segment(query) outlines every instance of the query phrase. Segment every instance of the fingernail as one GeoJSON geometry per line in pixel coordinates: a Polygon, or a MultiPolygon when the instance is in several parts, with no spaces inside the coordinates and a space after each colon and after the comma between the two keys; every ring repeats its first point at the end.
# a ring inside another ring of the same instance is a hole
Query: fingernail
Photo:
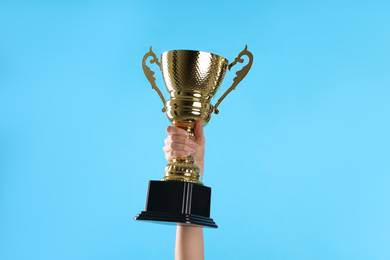
{"type": "Polygon", "coordinates": [[[195,152],[197,150],[194,148],[190,147],[190,149],[189,149],[191,153],[195,152]]]}
{"type": "Polygon", "coordinates": [[[192,141],[190,141],[190,146],[195,147],[196,147],[196,142],[192,141]]]}
{"type": "Polygon", "coordinates": [[[187,136],[188,136],[189,133],[185,131],[186,132],[182,132],[182,135],[187,136]]]}

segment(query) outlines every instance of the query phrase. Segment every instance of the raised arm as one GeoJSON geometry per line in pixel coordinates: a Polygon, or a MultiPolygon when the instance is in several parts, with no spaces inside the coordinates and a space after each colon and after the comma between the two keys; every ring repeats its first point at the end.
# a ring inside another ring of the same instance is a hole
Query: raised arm
{"type": "MultiPolygon", "coordinates": [[[[188,133],[184,130],[173,126],[168,126],[167,129],[168,136],[165,140],[165,145],[163,149],[165,153],[165,157],[170,163],[176,157],[186,157],[192,152],[195,160],[195,164],[201,169],[201,180],[203,179],[205,147],[205,139],[202,124],[196,124],[195,129],[195,134],[196,138],[195,141],[191,141],[186,137],[188,133]]],[[[181,224],[177,224],[175,254],[175,260],[200,260],[204,259],[203,227],[195,225],[181,224]]]]}

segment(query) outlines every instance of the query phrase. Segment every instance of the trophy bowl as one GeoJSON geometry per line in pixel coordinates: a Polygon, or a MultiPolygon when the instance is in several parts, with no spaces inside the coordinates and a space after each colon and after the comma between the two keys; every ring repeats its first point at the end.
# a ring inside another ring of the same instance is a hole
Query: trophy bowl
{"type": "Polygon", "coordinates": [[[165,51],[161,56],[161,69],[166,87],[171,99],[166,102],[166,115],[173,124],[174,120],[181,121],[198,121],[204,125],[209,122],[214,107],[209,103],[211,99],[217,92],[222,84],[228,65],[228,60],[218,55],[202,51],[182,50],[165,51]]]}

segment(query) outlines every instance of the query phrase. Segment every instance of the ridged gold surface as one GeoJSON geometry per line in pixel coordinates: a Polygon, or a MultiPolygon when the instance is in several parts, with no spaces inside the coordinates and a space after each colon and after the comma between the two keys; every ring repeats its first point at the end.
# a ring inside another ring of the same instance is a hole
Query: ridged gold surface
{"type": "Polygon", "coordinates": [[[166,114],[169,120],[172,122],[175,120],[182,121],[189,121],[193,122],[198,121],[203,125],[206,125],[210,121],[213,110],[213,106],[208,103],[200,101],[196,101],[185,99],[175,98],[177,99],[171,99],[166,102],[166,114]]]}
{"type": "Polygon", "coordinates": [[[161,56],[162,68],[162,72],[165,84],[171,98],[178,98],[183,97],[183,91],[190,98],[196,98],[205,99],[205,101],[210,101],[211,97],[216,94],[221,85],[228,66],[228,60],[218,55],[200,51],[178,50],[164,52],[161,56]]]}
{"type": "Polygon", "coordinates": [[[210,121],[213,110],[213,106],[209,103],[213,95],[217,92],[221,85],[227,69],[228,63],[227,59],[217,55],[200,51],[178,50],[164,52],[161,56],[161,69],[166,87],[171,98],[166,104],[167,116],[170,121],[176,120],[185,121],[193,121],[198,120],[204,125],[210,121]]]}
{"type": "Polygon", "coordinates": [[[165,169],[163,181],[171,180],[182,181],[194,182],[195,183],[201,184],[203,183],[199,181],[200,175],[200,171],[199,167],[193,164],[187,163],[180,163],[174,162],[168,164],[165,169]]]}

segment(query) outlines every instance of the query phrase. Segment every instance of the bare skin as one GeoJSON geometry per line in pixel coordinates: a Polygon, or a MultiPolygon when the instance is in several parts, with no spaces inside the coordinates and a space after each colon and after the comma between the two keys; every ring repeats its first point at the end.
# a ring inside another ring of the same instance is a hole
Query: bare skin
{"type": "MultiPolygon", "coordinates": [[[[206,141],[203,130],[203,126],[200,124],[195,124],[195,133],[196,139],[193,141],[187,138],[188,134],[185,130],[172,126],[168,126],[167,129],[168,136],[165,140],[165,145],[163,149],[167,161],[171,162],[175,158],[188,156],[191,152],[193,155],[195,160],[195,164],[201,169],[201,181],[203,178],[205,147],[205,141],[206,141]]],[[[177,224],[175,254],[175,260],[204,260],[203,227],[194,225],[183,225],[177,224]]]]}

